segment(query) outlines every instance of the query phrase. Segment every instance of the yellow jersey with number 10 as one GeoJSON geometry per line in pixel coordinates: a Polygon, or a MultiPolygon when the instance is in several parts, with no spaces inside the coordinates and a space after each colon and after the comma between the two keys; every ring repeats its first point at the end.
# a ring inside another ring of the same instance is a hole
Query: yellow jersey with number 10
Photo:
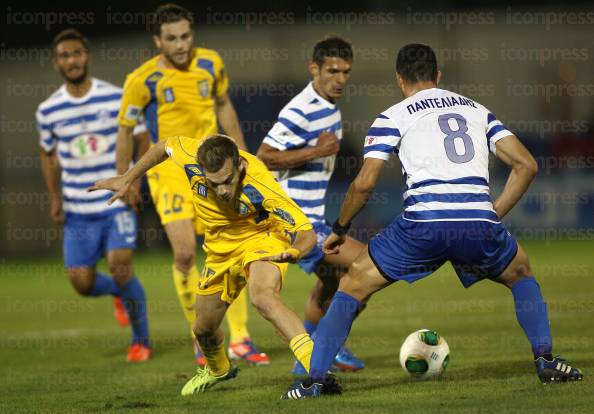
{"type": "Polygon", "coordinates": [[[313,229],[309,220],[294,201],[289,198],[271,173],[261,161],[251,154],[240,150],[240,155],[247,163],[247,170],[241,186],[240,196],[233,202],[227,204],[219,200],[214,191],[208,187],[202,167],[195,158],[201,141],[182,136],[168,138],[166,145],[166,150],[171,160],[184,171],[193,194],[193,200],[196,214],[205,227],[204,249],[206,253],[227,254],[238,248],[238,244],[255,235],[265,232],[275,232],[291,239],[297,231],[313,229]]]}

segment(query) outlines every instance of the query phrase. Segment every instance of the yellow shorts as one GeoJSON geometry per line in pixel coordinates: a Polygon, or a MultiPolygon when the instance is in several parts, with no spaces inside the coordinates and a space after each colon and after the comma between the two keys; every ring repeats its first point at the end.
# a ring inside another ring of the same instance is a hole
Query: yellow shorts
{"type": "MultiPolygon", "coordinates": [[[[221,300],[230,304],[237,298],[243,288],[247,284],[249,264],[264,257],[281,253],[290,247],[290,243],[286,238],[268,232],[264,232],[239,242],[237,249],[226,255],[208,254],[205,263],[204,268],[200,276],[197,294],[202,295],[209,295],[221,292],[221,300]]],[[[270,262],[279,268],[282,282],[289,264],[270,262]]]]}
{"type": "Polygon", "coordinates": [[[150,170],[147,174],[151,197],[160,218],[161,224],[165,225],[171,222],[186,219],[193,220],[196,234],[204,235],[204,225],[196,217],[193,202],[193,195],[186,176],[183,171],[177,165],[165,165],[171,160],[166,160],[163,164],[150,170]]]}

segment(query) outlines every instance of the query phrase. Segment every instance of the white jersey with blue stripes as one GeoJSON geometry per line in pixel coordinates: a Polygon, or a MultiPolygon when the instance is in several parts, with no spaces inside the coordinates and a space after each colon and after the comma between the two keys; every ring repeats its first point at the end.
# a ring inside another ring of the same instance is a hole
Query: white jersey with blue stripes
{"type": "Polygon", "coordinates": [[[372,125],[365,140],[364,157],[387,160],[392,153],[399,157],[406,180],[403,218],[414,221],[444,221],[477,220],[499,222],[490,198],[488,165],[489,149],[495,154],[495,143],[499,140],[513,134],[484,107],[470,99],[449,91],[432,87],[418,92],[381,113],[372,125]]]}
{"type": "Polygon", "coordinates": [[[96,181],[116,175],[116,159],[115,150],[118,125],[117,119],[122,95],[122,89],[107,82],[93,78],[89,92],[84,97],[74,97],[69,94],[64,85],[39,105],[36,115],[41,147],[47,152],[56,151],[61,169],[61,176],[63,203],[63,209],[65,213],[85,215],[91,217],[124,208],[124,204],[118,200],[109,207],[106,202],[111,196],[111,192],[104,190],[89,193],[85,190],[96,181]]]}
{"type": "MultiPolygon", "coordinates": [[[[341,114],[337,106],[321,97],[315,90],[311,82],[287,104],[281,111],[277,121],[262,142],[281,151],[316,146],[318,137],[323,132],[333,132],[340,142],[342,138],[341,114]]],[[[315,159],[301,166],[291,169],[278,172],[277,179],[289,196],[297,203],[312,222],[325,222],[325,197],[329,181],[334,169],[336,155],[332,155],[315,159]]]]}

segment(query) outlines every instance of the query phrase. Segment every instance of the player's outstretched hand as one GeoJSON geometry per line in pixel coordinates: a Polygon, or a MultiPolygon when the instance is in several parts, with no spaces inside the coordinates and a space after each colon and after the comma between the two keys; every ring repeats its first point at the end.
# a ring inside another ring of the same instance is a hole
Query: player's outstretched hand
{"type": "Polygon", "coordinates": [[[264,261],[268,261],[280,263],[297,263],[299,254],[296,249],[291,248],[286,251],[278,254],[261,258],[260,260],[264,261]]]}
{"type": "Polygon", "coordinates": [[[323,247],[323,252],[326,254],[338,254],[341,246],[345,242],[346,238],[345,236],[339,236],[333,232],[332,232],[324,242],[323,247]]]}
{"type": "Polygon", "coordinates": [[[95,184],[88,188],[87,191],[90,192],[103,189],[104,190],[108,190],[114,192],[113,196],[108,200],[108,205],[110,205],[118,199],[125,199],[129,190],[131,186],[131,183],[127,182],[126,178],[121,175],[97,181],[95,184]]]}

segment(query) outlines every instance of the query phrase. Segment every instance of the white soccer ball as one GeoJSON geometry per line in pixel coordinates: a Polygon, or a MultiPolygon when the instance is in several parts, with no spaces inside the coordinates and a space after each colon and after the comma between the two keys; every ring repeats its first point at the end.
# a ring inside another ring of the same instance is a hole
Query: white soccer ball
{"type": "Polygon", "coordinates": [[[435,378],[441,375],[448,365],[450,352],[449,347],[445,339],[436,332],[428,329],[422,329],[410,334],[405,340],[400,349],[400,362],[404,371],[412,377],[416,379],[428,379],[435,378]]]}

